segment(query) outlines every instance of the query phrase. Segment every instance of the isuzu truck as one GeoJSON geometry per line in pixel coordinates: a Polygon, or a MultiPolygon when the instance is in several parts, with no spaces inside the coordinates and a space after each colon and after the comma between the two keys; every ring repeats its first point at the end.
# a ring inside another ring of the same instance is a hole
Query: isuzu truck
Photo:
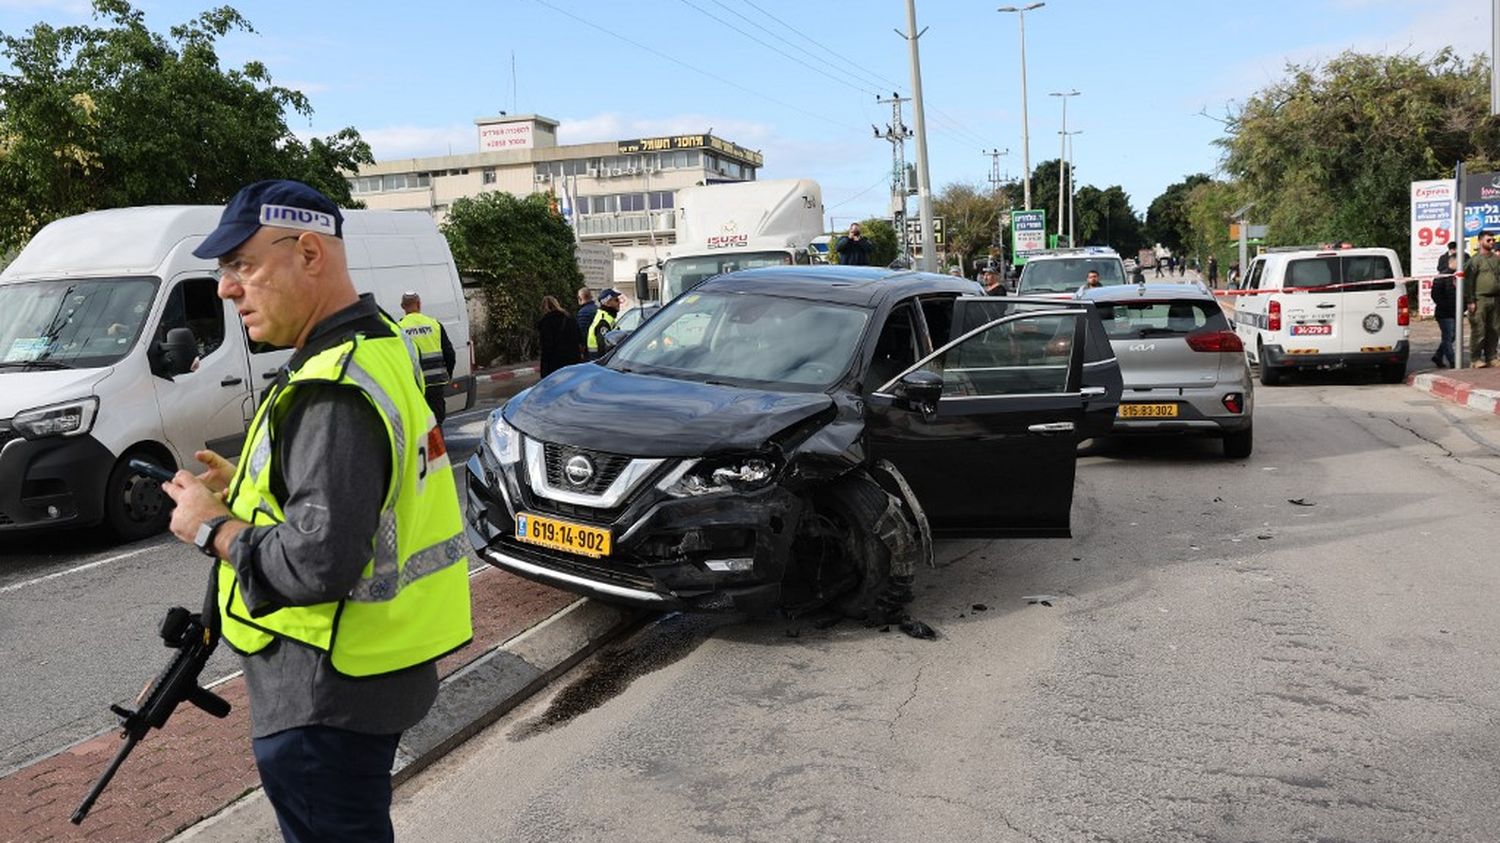
{"type": "Polygon", "coordinates": [[[709,278],[729,272],[758,267],[812,263],[808,250],[813,239],[823,234],[823,206],[820,186],[810,178],[745,182],[688,187],[677,192],[677,242],[662,265],[660,299],[665,302],[709,278]]]}

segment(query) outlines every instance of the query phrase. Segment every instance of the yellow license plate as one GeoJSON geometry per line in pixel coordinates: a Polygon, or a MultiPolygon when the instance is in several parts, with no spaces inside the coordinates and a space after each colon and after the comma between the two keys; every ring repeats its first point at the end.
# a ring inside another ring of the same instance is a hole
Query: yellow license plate
{"type": "Polygon", "coordinates": [[[610,555],[612,543],[611,530],[543,517],[528,513],[520,513],[515,520],[515,539],[557,550],[594,558],[600,558],[610,555]]]}
{"type": "Polygon", "coordinates": [[[1147,403],[1121,403],[1118,409],[1118,417],[1123,418],[1170,418],[1178,416],[1178,405],[1174,403],[1151,404],[1147,403]]]}

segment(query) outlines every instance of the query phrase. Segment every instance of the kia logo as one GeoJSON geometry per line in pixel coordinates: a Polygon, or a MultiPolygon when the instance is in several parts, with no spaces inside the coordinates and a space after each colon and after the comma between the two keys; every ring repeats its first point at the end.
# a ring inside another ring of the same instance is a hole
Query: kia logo
{"type": "Polygon", "coordinates": [[[569,483],[575,486],[585,486],[594,476],[595,469],[590,459],[583,455],[575,455],[566,462],[564,469],[565,476],[569,483]]]}

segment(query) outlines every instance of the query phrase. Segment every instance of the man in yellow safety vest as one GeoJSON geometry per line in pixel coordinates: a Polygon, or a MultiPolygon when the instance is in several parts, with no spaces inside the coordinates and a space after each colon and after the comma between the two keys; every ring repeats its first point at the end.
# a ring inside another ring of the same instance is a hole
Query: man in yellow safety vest
{"type": "Polygon", "coordinates": [[[426,399],[440,425],[446,419],[445,393],[447,385],[450,381],[456,358],[454,349],[441,323],[437,320],[421,312],[421,300],[417,291],[408,291],[402,294],[401,305],[404,315],[399,324],[417,350],[426,385],[426,399]]]}
{"type": "Polygon", "coordinates": [[[437,659],[472,638],[466,548],[454,479],[442,436],[424,399],[424,375],[401,328],[352,285],[342,238],[343,215],[328,197],[298,181],[264,181],[244,187],[227,206],[217,227],[193,252],[218,262],[219,297],[232,301],[251,340],[297,349],[256,411],[237,465],[206,449],[194,455],[208,469],[197,475],[181,470],[163,488],[175,502],[171,532],[213,558],[221,638],[241,655],[251,708],[252,744],[259,773],[285,839],[391,841],[390,772],[402,732],[423,719],[438,693],[437,659]]]}

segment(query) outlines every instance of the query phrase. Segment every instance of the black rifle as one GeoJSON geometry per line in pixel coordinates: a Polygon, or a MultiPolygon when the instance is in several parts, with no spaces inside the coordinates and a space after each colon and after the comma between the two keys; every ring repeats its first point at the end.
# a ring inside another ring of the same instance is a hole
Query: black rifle
{"type": "Polygon", "coordinates": [[[125,742],[71,817],[72,824],[80,824],[131,751],[151,728],[162,728],[182,701],[189,702],[215,717],[224,718],[232,708],[227,701],[197,684],[200,674],[214,650],[220,637],[215,596],[216,577],[211,573],[204,611],[197,615],[180,606],[169,609],[158,631],[165,645],[176,650],[169,662],[138,700],[139,708],[133,711],[115,704],[109,708],[121,718],[121,737],[125,742]]]}

